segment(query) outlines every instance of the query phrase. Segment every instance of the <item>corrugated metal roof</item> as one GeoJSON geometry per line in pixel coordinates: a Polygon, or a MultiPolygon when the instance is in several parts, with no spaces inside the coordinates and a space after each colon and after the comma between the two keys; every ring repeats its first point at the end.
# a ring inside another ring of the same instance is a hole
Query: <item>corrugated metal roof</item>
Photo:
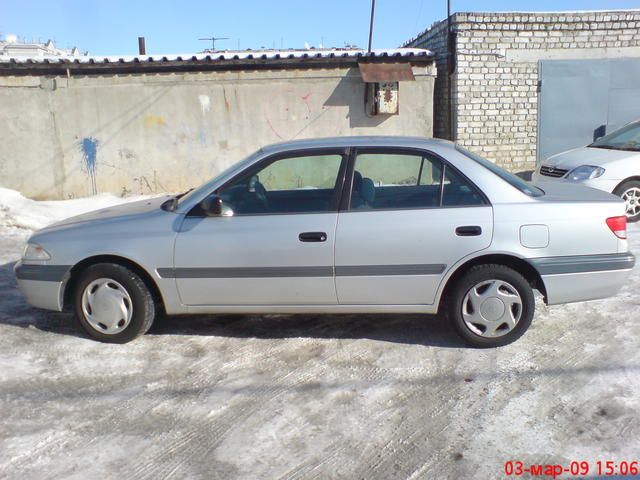
{"type": "Polygon", "coordinates": [[[262,61],[268,63],[290,60],[325,59],[353,59],[408,60],[421,58],[425,59],[435,56],[430,50],[415,48],[398,48],[394,49],[380,49],[374,50],[370,53],[361,49],[319,49],[297,50],[265,50],[223,51],[207,53],[174,55],[105,56],[54,56],[24,57],[8,57],[0,56],[0,64],[53,65],[67,64],[78,65],[88,64],[93,65],[124,64],[177,63],[183,62],[200,63],[238,63],[262,61]]]}

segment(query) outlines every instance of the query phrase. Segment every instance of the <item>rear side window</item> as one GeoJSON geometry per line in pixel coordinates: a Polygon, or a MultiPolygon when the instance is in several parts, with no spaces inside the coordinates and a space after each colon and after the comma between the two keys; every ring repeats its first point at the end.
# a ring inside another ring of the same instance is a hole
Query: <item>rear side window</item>
{"type": "Polygon", "coordinates": [[[444,179],[442,201],[442,206],[466,206],[483,205],[484,201],[476,189],[472,186],[459,174],[451,168],[447,168],[444,179]]]}
{"type": "Polygon", "coordinates": [[[351,199],[351,209],[402,209],[434,207],[439,205],[442,167],[439,161],[422,155],[387,153],[364,153],[358,155],[356,159],[351,199]]]}
{"type": "Polygon", "coordinates": [[[353,210],[371,210],[433,208],[443,206],[472,206],[485,204],[482,195],[463,177],[450,167],[445,166],[440,159],[427,153],[415,153],[375,152],[357,154],[355,165],[350,207],[353,210]]]}

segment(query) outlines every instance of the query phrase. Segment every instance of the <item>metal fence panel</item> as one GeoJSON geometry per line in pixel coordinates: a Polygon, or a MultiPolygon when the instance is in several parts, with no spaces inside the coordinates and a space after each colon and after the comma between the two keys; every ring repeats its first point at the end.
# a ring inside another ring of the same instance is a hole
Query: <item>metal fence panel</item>
{"type": "Polygon", "coordinates": [[[592,142],[596,133],[610,132],[633,120],[640,118],[640,59],[630,58],[618,59],[574,60],[551,60],[539,62],[539,96],[537,157],[539,161],[566,150],[586,145],[592,142]]]}

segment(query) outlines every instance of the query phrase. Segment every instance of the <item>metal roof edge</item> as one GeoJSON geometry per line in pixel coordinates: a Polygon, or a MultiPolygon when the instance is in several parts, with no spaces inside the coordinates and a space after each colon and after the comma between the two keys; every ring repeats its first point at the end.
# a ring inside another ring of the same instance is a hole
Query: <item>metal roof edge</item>
{"type": "Polygon", "coordinates": [[[417,48],[398,48],[368,51],[350,49],[308,50],[244,51],[226,51],[196,54],[130,56],[86,56],[81,57],[61,56],[26,57],[0,57],[0,74],[8,75],[15,74],[57,74],[69,71],[87,74],[140,72],[175,71],[226,70],[277,68],[301,68],[336,65],[348,63],[353,64],[364,61],[373,62],[431,62],[435,55],[429,50],[417,48]]]}

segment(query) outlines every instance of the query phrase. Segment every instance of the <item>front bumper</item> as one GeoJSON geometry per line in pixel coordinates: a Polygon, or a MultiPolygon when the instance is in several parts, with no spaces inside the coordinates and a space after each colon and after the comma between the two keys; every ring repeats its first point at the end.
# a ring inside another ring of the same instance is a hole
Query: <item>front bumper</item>
{"type": "Polygon", "coordinates": [[[30,304],[35,307],[49,310],[62,311],[64,306],[64,287],[69,275],[70,266],[56,265],[43,265],[25,264],[20,261],[14,266],[14,273],[16,277],[19,288],[25,296],[30,304]]]}
{"type": "Polygon", "coordinates": [[[635,263],[635,256],[630,252],[618,254],[573,256],[569,257],[553,257],[534,259],[529,260],[540,274],[545,287],[547,304],[552,305],[601,299],[616,295],[625,284],[635,263]]]}

